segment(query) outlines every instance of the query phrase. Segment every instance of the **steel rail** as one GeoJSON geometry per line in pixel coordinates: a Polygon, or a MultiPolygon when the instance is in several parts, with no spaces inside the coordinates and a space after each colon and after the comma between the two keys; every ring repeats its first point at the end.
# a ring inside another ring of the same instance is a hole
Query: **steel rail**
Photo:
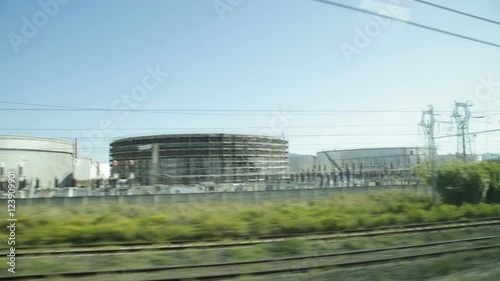
{"type": "MultiPolygon", "coordinates": [[[[394,262],[400,262],[425,258],[431,258],[445,255],[485,250],[496,248],[500,248],[500,245],[490,245],[488,246],[483,246],[479,247],[444,251],[420,254],[392,257],[357,261],[343,262],[326,265],[320,265],[306,266],[298,268],[292,268],[268,270],[253,271],[234,273],[195,276],[186,278],[192,280],[202,280],[206,281],[211,280],[219,280],[222,278],[231,278],[245,276],[259,276],[282,273],[303,273],[315,269],[326,270],[336,268],[344,268],[374,265],[377,264],[382,264],[394,262]]],[[[183,281],[187,279],[183,277],[184,278],[173,278],[151,279],[146,281],[183,281]]]]}

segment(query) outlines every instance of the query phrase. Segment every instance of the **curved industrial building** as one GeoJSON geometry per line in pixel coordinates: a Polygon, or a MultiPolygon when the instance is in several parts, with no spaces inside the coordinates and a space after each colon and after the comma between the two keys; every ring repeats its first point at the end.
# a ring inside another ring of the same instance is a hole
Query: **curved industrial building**
{"type": "Polygon", "coordinates": [[[0,186],[4,191],[7,185],[7,178],[9,173],[15,173],[19,184],[18,188],[26,187],[43,188],[61,187],[70,186],[72,182],[73,164],[75,148],[74,142],[55,139],[9,135],[0,135],[0,186]]]}
{"type": "Polygon", "coordinates": [[[123,179],[134,178],[134,182],[143,185],[166,184],[197,184],[205,182],[224,183],[234,183],[276,180],[287,178],[289,174],[288,142],[279,138],[251,135],[227,134],[169,134],[126,138],[117,140],[111,143],[110,158],[113,164],[112,172],[115,177],[123,179]]]}
{"type": "Polygon", "coordinates": [[[357,149],[344,150],[324,151],[317,153],[317,171],[335,171],[348,170],[368,173],[383,174],[410,174],[413,167],[429,159],[429,149],[418,147],[395,147],[391,148],[379,148],[357,149]]]}
{"type": "Polygon", "coordinates": [[[395,147],[391,148],[378,148],[356,149],[324,151],[318,152],[315,157],[304,155],[296,157],[290,161],[295,162],[292,168],[291,180],[297,182],[314,182],[318,183],[320,187],[339,186],[348,186],[360,184],[364,185],[399,184],[417,184],[419,181],[414,171],[414,166],[424,163],[429,159],[430,153],[428,148],[413,147],[395,147]]]}

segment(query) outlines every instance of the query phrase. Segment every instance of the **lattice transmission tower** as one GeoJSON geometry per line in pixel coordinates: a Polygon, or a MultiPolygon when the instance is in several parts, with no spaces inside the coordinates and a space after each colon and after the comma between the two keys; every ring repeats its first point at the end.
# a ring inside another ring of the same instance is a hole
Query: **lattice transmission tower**
{"type": "Polygon", "coordinates": [[[437,149],[435,143],[434,132],[436,121],[434,110],[432,104],[427,111],[423,111],[421,120],[420,125],[423,128],[425,136],[427,146],[428,146],[431,164],[432,198],[433,202],[436,202],[437,198],[437,169],[436,165],[437,157],[437,149]]]}
{"type": "Polygon", "coordinates": [[[470,135],[469,130],[469,123],[471,116],[469,108],[472,105],[469,103],[460,103],[455,101],[455,109],[452,116],[456,122],[457,130],[457,154],[461,157],[463,161],[469,161],[468,157],[472,160],[472,148],[470,135]]]}

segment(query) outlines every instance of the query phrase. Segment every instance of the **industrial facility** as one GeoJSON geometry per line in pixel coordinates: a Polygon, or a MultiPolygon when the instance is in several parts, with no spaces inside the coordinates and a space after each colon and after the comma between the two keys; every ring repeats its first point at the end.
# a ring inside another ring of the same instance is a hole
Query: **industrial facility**
{"type": "Polygon", "coordinates": [[[362,184],[369,185],[371,182],[379,184],[384,180],[388,180],[388,183],[397,183],[396,179],[405,179],[407,183],[418,181],[413,172],[413,168],[417,165],[422,163],[429,158],[429,149],[417,147],[398,147],[394,148],[376,148],[343,150],[323,151],[317,153],[316,156],[308,155],[295,155],[291,156],[291,178],[296,182],[319,182],[318,185],[322,187],[335,186],[346,186],[358,184],[362,184]]]}
{"type": "Polygon", "coordinates": [[[345,150],[323,151],[317,153],[317,171],[352,170],[356,170],[368,172],[397,173],[410,171],[415,166],[421,163],[426,159],[429,159],[429,149],[416,147],[398,147],[394,148],[377,148],[359,149],[345,150]]]}
{"type": "Polygon", "coordinates": [[[278,138],[253,135],[227,134],[169,134],[165,135],[144,136],[120,139],[111,143],[110,152],[110,159],[112,163],[112,176],[114,180],[127,179],[141,185],[174,184],[193,185],[207,183],[221,184],[227,183],[270,182],[287,179],[289,175],[288,141],[278,138]]]}
{"type": "Polygon", "coordinates": [[[356,170],[373,171],[408,170],[421,163],[425,160],[429,158],[429,149],[418,147],[398,147],[394,148],[378,148],[356,149],[342,150],[322,151],[317,153],[316,156],[312,155],[304,155],[290,154],[291,172],[314,171],[320,172],[325,171],[356,170]]]}
{"type": "Polygon", "coordinates": [[[86,158],[76,158],[74,161],[74,167],[73,178],[76,186],[95,186],[97,187],[102,185],[109,179],[110,175],[110,166],[108,162],[100,162],[92,161],[92,159],[86,158]]]}
{"type": "Polygon", "coordinates": [[[413,173],[413,167],[429,159],[429,149],[416,147],[379,148],[344,150],[322,151],[314,155],[288,154],[288,141],[280,138],[254,135],[230,134],[169,134],[132,137],[117,139],[110,144],[110,163],[99,163],[87,158],[78,158],[78,142],[63,140],[21,136],[0,136],[0,187],[4,192],[7,185],[7,173],[15,172],[19,189],[27,197],[123,195],[140,194],[158,194],[245,191],[310,188],[346,187],[358,185],[413,184],[418,180],[413,173]]]}
{"type": "Polygon", "coordinates": [[[0,187],[5,190],[7,183],[7,172],[15,173],[20,188],[49,188],[71,186],[72,182],[73,165],[75,149],[75,144],[71,141],[34,137],[7,135],[0,135],[0,187]]]}
{"type": "Polygon", "coordinates": [[[290,159],[290,169],[291,173],[301,172],[306,171],[312,171],[316,169],[316,155],[312,155],[294,154],[290,153],[289,157],[290,159]]]}

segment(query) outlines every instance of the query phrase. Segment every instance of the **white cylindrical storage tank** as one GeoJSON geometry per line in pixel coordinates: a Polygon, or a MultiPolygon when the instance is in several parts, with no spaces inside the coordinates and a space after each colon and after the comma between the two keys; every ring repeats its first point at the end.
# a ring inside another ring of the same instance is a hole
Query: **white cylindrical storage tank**
{"type": "MultiPolygon", "coordinates": [[[[18,181],[21,181],[23,185],[41,188],[47,188],[71,186],[72,180],[74,153],[74,145],[72,141],[24,136],[0,135],[0,168],[0,187],[6,188],[7,173],[14,172],[18,181]]],[[[17,187],[22,188],[23,186],[17,187]]]]}

